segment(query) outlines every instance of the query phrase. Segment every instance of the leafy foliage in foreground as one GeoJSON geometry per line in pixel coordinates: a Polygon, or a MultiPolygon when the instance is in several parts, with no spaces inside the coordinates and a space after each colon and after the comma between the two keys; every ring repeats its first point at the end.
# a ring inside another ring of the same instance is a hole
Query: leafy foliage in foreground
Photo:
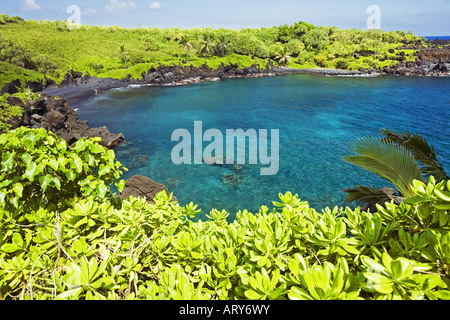
{"type": "Polygon", "coordinates": [[[73,149],[41,130],[20,129],[0,136],[1,167],[0,232],[0,291],[2,299],[315,299],[450,299],[450,223],[448,217],[450,206],[450,181],[437,183],[430,177],[428,185],[416,180],[411,187],[416,195],[399,205],[386,203],[376,214],[341,208],[327,209],[320,213],[291,193],[281,194],[272,213],[264,205],[257,214],[239,211],[234,222],[227,222],[228,212],[212,210],[207,221],[192,222],[189,218],[200,212],[194,204],[182,207],[163,192],[157,195],[152,205],[142,199],[131,198],[120,203],[108,192],[104,193],[96,186],[102,186],[103,172],[109,168],[113,180],[120,184],[116,175],[121,169],[120,164],[111,159],[111,153],[90,140],[83,140],[73,149]],[[73,187],[81,193],[72,199],[67,193],[73,187]],[[69,183],[55,183],[55,179],[61,181],[74,173],[69,183]],[[31,206],[32,201],[39,202],[39,207],[31,206]],[[24,195],[32,196],[27,202],[24,195]],[[42,165],[41,171],[34,164],[42,165]]]}
{"type": "Polygon", "coordinates": [[[414,180],[425,181],[431,175],[435,178],[437,182],[450,179],[439,162],[433,146],[429,144],[425,138],[419,135],[411,133],[407,131],[401,132],[397,132],[387,129],[380,129],[381,133],[386,137],[382,138],[376,137],[363,138],[353,142],[351,148],[356,155],[345,156],[344,159],[351,164],[359,166],[385,179],[393,184],[398,190],[401,196],[388,195],[382,190],[374,187],[358,186],[344,190],[348,194],[346,198],[348,202],[357,201],[361,201],[373,205],[378,204],[382,204],[393,199],[398,205],[405,198],[413,197],[414,193],[410,186],[414,180]]]}

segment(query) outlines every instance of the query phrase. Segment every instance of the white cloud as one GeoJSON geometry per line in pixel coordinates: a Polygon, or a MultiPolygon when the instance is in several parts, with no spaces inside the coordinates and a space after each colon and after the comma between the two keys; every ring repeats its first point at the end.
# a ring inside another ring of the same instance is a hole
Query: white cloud
{"type": "Polygon", "coordinates": [[[149,6],[151,9],[156,10],[162,9],[162,7],[160,3],[161,2],[152,2],[149,6]]]}
{"type": "Polygon", "coordinates": [[[35,0],[25,0],[23,4],[21,6],[21,10],[26,11],[35,11],[43,9],[39,6],[39,5],[35,3],[35,0]]]}
{"type": "Polygon", "coordinates": [[[87,15],[97,14],[96,13],[98,12],[93,8],[92,8],[88,7],[90,8],[85,8],[82,10],[82,14],[87,15]]]}
{"type": "Polygon", "coordinates": [[[125,1],[113,0],[109,0],[109,1],[105,6],[105,10],[109,12],[115,12],[119,13],[124,12],[129,12],[133,11],[136,7],[136,5],[133,1],[123,2],[125,1]]]}

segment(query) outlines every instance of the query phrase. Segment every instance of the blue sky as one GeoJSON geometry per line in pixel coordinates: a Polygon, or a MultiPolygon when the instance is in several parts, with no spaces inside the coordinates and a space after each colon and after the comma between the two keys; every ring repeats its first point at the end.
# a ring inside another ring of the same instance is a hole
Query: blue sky
{"type": "Polygon", "coordinates": [[[370,15],[366,9],[371,5],[379,6],[381,13],[381,29],[388,31],[394,30],[413,31],[416,35],[427,36],[450,35],[450,0],[359,0],[349,1],[315,0],[223,0],[219,1],[211,0],[61,0],[57,1],[43,0],[16,0],[8,1],[2,0],[0,4],[0,12],[13,16],[18,15],[25,19],[44,20],[66,20],[71,15],[65,12],[70,5],[80,6],[82,23],[93,25],[117,25],[127,27],[175,27],[184,28],[203,27],[226,28],[269,27],[293,23],[301,20],[317,25],[364,29],[368,28],[366,22],[370,15]]]}

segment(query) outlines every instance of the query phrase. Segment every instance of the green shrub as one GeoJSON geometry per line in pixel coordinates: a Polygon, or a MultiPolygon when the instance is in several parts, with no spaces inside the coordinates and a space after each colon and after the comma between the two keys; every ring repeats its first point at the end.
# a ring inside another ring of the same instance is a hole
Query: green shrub
{"type": "Polygon", "coordinates": [[[279,42],[275,42],[277,43],[272,44],[269,48],[270,59],[271,57],[272,59],[279,55],[279,54],[285,50],[284,48],[285,48],[283,44],[279,42]]]}
{"type": "Polygon", "coordinates": [[[207,221],[192,222],[190,218],[201,212],[193,203],[182,207],[164,192],[158,194],[152,204],[140,198],[119,201],[110,195],[102,178],[117,179],[120,166],[113,158],[113,153],[99,146],[92,140],[81,140],[73,150],[54,136],[42,130],[22,129],[0,136],[1,175],[6,177],[0,184],[0,294],[3,299],[198,299],[299,299],[306,300],[407,299],[449,299],[450,227],[448,216],[450,208],[450,181],[436,184],[432,177],[427,185],[415,180],[413,187],[416,196],[398,206],[390,202],[378,207],[379,213],[362,212],[358,209],[328,208],[320,213],[291,193],[281,194],[272,211],[263,206],[256,214],[240,210],[232,223],[227,222],[227,211],[211,210],[207,221]],[[76,175],[72,183],[62,182],[76,175]]]}
{"type": "Polygon", "coordinates": [[[72,150],[65,141],[59,140],[55,134],[49,133],[43,129],[32,130],[21,127],[0,136],[0,150],[2,157],[2,181],[0,185],[0,207],[10,214],[12,219],[16,216],[22,217],[27,214],[43,209],[62,211],[68,208],[76,199],[93,197],[98,200],[105,199],[110,195],[108,186],[114,183],[119,187],[124,183],[118,181],[122,173],[120,163],[115,161],[114,151],[106,150],[94,141],[100,141],[81,139],[72,150]]]}
{"type": "Polygon", "coordinates": [[[17,16],[11,17],[5,14],[1,14],[0,17],[0,24],[15,23],[23,22],[24,21],[21,17],[17,16]]]}
{"type": "Polygon", "coordinates": [[[8,62],[9,63],[26,69],[33,70],[37,70],[37,63],[32,56],[30,52],[28,52],[25,48],[15,45],[12,41],[6,40],[2,34],[0,34],[0,61],[8,62]]]}
{"type": "Polygon", "coordinates": [[[344,59],[340,59],[336,61],[336,68],[341,69],[347,69],[349,66],[349,62],[346,60],[344,59]]]}
{"type": "Polygon", "coordinates": [[[321,67],[325,67],[326,65],[326,63],[327,59],[325,54],[322,53],[314,57],[314,60],[317,65],[317,66],[321,67]]]}
{"type": "Polygon", "coordinates": [[[297,56],[304,51],[305,47],[305,46],[302,41],[301,41],[297,39],[292,39],[294,40],[290,40],[286,45],[285,44],[287,52],[291,52],[293,56],[297,56]]]}

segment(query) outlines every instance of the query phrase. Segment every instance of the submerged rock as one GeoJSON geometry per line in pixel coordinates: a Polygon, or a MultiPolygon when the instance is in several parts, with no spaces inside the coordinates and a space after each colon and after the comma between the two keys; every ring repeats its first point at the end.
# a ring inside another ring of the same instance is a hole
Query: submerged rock
{"type": "Polygon", "coordinates": [[[225,185],[229,185],[236,189],[239,185],[243,177],[235,174],[230,174],[232,175],[223,175],[221,179],[221,182],[225,185]]]}

